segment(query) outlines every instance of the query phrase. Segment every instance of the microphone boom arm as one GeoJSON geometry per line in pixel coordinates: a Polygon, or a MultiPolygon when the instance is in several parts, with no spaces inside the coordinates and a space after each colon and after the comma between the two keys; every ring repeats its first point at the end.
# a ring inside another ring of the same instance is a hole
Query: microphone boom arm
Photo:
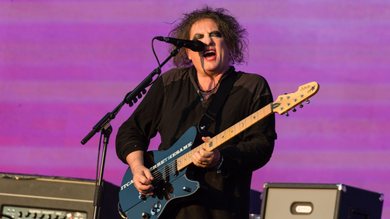
{"type": "Polygon", "coordinates": [[[81,144],[85,144],[98,132],[102,131],[104,127],[106,127],[110,122],[110,121],[114,119],[119,112],[123,105],[127,103],[129,106],[133,106],[146,92],[146,88],[152,84],[154,80],[153,79],[156,75],[160,76],[161,72],[161,68],[172,58],[177,55],[179,50],[182,47],[177,47],[171,51],[170,55],[156,68],[138,85],[133,90],[126,94],[124,99],[113,111],[108,113],[97,122],[90,132],[82,139],[81,144]]]}

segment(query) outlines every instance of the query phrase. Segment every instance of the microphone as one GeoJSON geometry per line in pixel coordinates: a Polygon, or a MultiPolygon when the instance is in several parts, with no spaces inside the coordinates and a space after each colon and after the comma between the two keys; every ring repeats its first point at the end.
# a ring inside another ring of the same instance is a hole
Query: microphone
{"type": "Polygon", "coordinates": [[[205,50],[206,49],[206,45],[200,41],[196,40],[189,40],[179,39],[168,37],[157,36],[155,39],[175,45],[175,46],[180,48],[183,47],[190,49],[193,51],[197,52],[201,52],[205,50]]]}

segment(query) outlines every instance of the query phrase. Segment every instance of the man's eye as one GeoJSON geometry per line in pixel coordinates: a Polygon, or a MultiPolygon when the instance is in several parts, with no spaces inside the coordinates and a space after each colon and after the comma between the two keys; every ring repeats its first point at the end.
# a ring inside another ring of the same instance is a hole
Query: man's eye
{"type": "Polygon", "coordinates": [[[195,34],[193,38],[191,39],[194,40],[198,40],[203,38],[205,36],[202,34],[195,34]]]}
{"type": "Polygon", "coordinates": [[[221,38],[222,37],[222,33],[218,31],[215,31],[210,33],[210,37],[216,37],[221,38]]]}

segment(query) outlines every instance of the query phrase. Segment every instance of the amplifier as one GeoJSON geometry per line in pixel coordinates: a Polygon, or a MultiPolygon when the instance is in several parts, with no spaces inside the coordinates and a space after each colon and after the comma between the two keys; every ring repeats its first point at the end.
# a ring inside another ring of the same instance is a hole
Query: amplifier
{"type": "MultiPolygon", "coordinates": [[[[58,219],[92,219],[94,210],[94,198],[96,189],[95,180],[55,177],[32,175],[25,175],[5,173],[0,173],[0,211],[4,218],[58,219]]],[[[105,219],[112,219],[120,218],[117,208],[119,187],[103,180],[103,190],[100,195],[101,196],[100,209],[100,218],[105,219]]]]}
{"type": "Polygon", "coordinates": [[[264,183],[262,207],[261,214],[261,219],[381,219],[383,203],[383,195],[378,193],[361,189],[343,184],[319,184],[297,183],[264,183]]]}

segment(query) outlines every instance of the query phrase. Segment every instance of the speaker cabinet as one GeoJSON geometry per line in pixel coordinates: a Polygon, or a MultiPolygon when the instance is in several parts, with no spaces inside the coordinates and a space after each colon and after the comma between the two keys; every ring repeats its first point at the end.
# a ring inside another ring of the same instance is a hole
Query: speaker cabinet
{"type": "MultiPolygon", "coordinates": [[[[94,180],[40,176],[11,174],[5,173],[0,173],[0,212],[3,216],[2,218],[26,218],[57,219],[92,219],[94,210],[94,197],[96,188],[94,180]]],[[[110,218],[120,218],[117,208],[119,187],[105,181],[103,183],[103,190],[100,194],[100,218],[106,219],[110,218]]]]}
{"type": "Polygon", "coordinates": [[[261,219],[380,219],[383,205],[383,195],[378,193],[365,190],[342,184],[320,184],[276,183],[267,183],[264,184],[261,214],[261,219]]]}

